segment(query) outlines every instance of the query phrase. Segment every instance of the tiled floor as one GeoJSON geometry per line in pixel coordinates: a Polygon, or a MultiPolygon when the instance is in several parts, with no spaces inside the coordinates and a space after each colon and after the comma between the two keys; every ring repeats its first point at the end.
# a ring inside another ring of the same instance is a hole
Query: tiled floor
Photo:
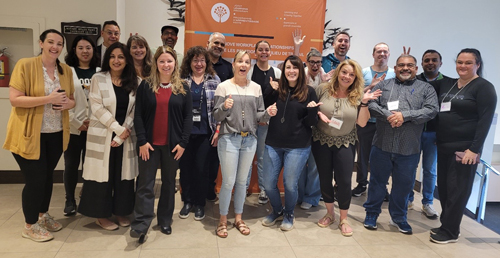
{"type": "MultiPolygon", "coordinates": [[[[429,242],[429,229],[440,225],[438,220],[429,220],[420,213],[419,205],[415,205],[417,210],[411,210],[408,217],[414,231],[414,235],[404,235],[398,232],[396,228],[388,225],[389,219],[386,202],[384,203],[383,212],[379,218],[379,229],[373,232],[363,228],[364,210],[362,206],[367,196],[353,198],[349,216],[354,232],[353,237],[342,237],[336,223],[328,228],[319,228],[315,223],[326,213],[323,204],[306,212],[297,206],[295,230],[283,233],[276,226],[266,228],[260,225],[262,218],[268,214],[270,206],[257,204],[257,194],[248,198],[245,207],[244,219],[252,230],[250,236],[242,236],[235,228],[230,228],[228,238],[224,239],[218,238],[215,234],[218,212],[218,203],[208,203],[206,209],[207,218],[200,222],[194,221],[193,214],[187,219],[178,219],[178,213],[182,206],[179,193],[176,197],[176,209],[174,214],[173,233],[169,236],[162,234],[156,228],[150,229],[146,243],[139,245],[129,235],[129,228],[121,228],[116,231],[104,231],[95,224],[93,219],[77,215],[73,217],[64,217],[62,213],[64,201],[64,190],[62,184],[55,184],[50,213],[64,225],[64,230],[54,233],[55,239],[45,243],[37,243],[21,237],[21,229],[24,222],[21,207],[21,197],[22,185],[0,185],[0,257],[17,258],[17,257],[58,258],[80,257],[85,258],[174,257],[338,257],[346,258],[351,257],[469,257],[483,258],[490,257],[500,258],[500,236],[467,217],[463,219],[460,239],[456,244],[439,245],[429,242]]],[[[416,204],[420,199],[420,195],[416,194],[416,204]]],[[[439,208],[437,200],[434,207],[439,208]]]]}

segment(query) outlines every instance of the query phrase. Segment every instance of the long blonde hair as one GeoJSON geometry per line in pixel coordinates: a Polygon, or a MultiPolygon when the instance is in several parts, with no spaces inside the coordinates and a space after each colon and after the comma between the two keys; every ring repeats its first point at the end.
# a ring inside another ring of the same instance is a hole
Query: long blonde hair
{"type": "Polygon", "coordinates": [[[351,59],[346,59],[338,65],[329,83],[325,87],[332,96],[334,96],[338,93],[339,89],[339,84],[338,79],[341,69],[346,65],[350,65],[354,69],[355,78],[352,84],[348,87],[347,91],[349,103],[353,106],[358,106],[363,96],[364,92],[364,80],[361,68],[357,62],[351,59]]]}
{"type": "Polygon", "coordinates": [[[181,80],[179,71],[179,67],[176,54],[174,50],[168,46],[164,45],[159,47],[156,52],[154,56],[154,61],[152,65],[152,70],[150,76],[145,79],[150,85],[153,92],[157,93],[160,86],[160,77],[157,64],[157,61],[160,56],[165,53],[172,55],[175,61],[175,65],[174,70],[172,73],[171,80],[172,93],[176,95],[180,93],[181,94],[186,95],[186,92],[183,86],[183,80],[181,80]]]}

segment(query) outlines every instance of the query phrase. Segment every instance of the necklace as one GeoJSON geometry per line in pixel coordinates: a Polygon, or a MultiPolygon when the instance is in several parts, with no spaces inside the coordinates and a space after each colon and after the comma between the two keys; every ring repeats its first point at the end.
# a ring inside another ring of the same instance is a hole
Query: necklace
{"type": "Polygon", "coordinates": [[[242,87],[244,88],[244,93],[243,91],[244,96],[241,95],[238,88],[241,87],[238,85],[236,84],[236,80],[234,80],[234,84],[236,88],[238,95],[240,99],[241,105],[242,119],[243,127],[245,127],[245,114],[246,94],[246,90],[249,84],[248,79],[245,86],[241,86],[242,87]]]}
{"type": "Polygon", "coordinates": [[[160,85],[159,86],[164,89],[170,88],[171,87],[171,83],[167,83],[167,84],[160,83],[160,85]]]}
{"type": "Polygon", "coordinates": [[[290,97],[291,89],[290,91],[289,89],[288,94],[285,104],[284,111],[282,117],[280,121],[282,122],[280,123],[284,123],[285,122],[285,118],[286,108],[290,97]]]}

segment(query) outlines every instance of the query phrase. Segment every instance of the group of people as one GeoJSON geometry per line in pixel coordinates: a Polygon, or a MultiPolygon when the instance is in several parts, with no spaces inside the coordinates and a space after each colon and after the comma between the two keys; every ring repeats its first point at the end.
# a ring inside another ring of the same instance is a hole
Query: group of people
{"type": "MultiPolygon", "coordinates": [[[[64,182],[66,191],[65,216],[79,213],[96,219],[96,224],[108,231],[130,226],[130,235],[143,244],[154,217],[156,172],[160,168],[162,182],[156,216],[161,233],[171,234],[174,209],[176,172],[180,167],[180,183],[183,206],[178,216],[185,220],[193,211],[195,221],[204,219],[206,201],[219,201],[220,219],[214,234],[222,238],[228,237],[228,217],[231,198],[234,202],[234,227],[243,235],[250,235],[250,229],[241,218],[255,154],[258,162],[259,203],[270,203],[272,210],[262,221],[262,225],[271,226],[282,220],[279,228],[284,231],[293,230],[295,205],[307,210],[317,205],[322,196],[327,212],[316,224],[325,228],[335,223],[334,201],[338,202],[340,218],[338,226],[343,236],[351,236],[353,231],[348,221],[348,212],[352,196],[359,196],[367,191],[365,228],[376,229],[383,199],[389,200],[390,223],[407,235],[413,232],[407,221],[407,210],[413,201],[413,189],[420,151],[424,150],[423,211],[430,219],[439,217],[432,204],[438,160],[437,178],[442,209],[441,227],[431,230],[431,241],[444,244],[458,240],[461,219],[470,193],[479,155],[495,110],[496,96],[493,85],[480,77],[483,65],[480,53],[474,49],[464,49],[458,54],[456,63],[459,79],[452,79],[438,73],[442,58],[437,51],[427,50],[423,56],[424,72],[417,76],[417,59],[405,51],[397,60],[394,69],[388,68],[389,46],[381,42],[373,48],[374,65],[364,69],[347,55],[351,38],[347,32],[340,32],[333,42],[334,53],[324,57],[315,49],[311,49],[303,61],[296,55],[287,56],[280,69],[269,65],[271,43],[264,40],[255,43],[255,65],[248,51],[237,51],[232,64],[222,58],[226,42],[223,34],[216,32],[209,36],[206,47],[196,46],[187,50],[185,57],[174,50],[179,29],[168,25],[161,28],[163,45],[152,51],[143,36],[131,34],[126,45],[119,42],[121,33],[117,22],[106,21],[102,31],[103,44],[98,46],[86,36],[76,37],[62,65],[58,59],[64,45],[64,36],[57,30],[47,30],[40,35],[41,54],[37,57],[20,59],[12,75],[9,95],[12,106],[4,148],[12,152],[26,180],[22,198],[25,223],[21,236],[37,241],[49,241],[62,226],[48,212],[52,190],[52,174],[63,151],[65,162],[64,182]],[[83,163],[83,188],[78,206],[75,196],[79,164],[83,163]],[[357,188],[351,189],[356,151],[358,151],[357,188]],[[219,164],[223,178],[218,198],[214,190],[219,164]],[[285,192],[283,204],[277,184],[282,170],[285,192]],[[390,196],[386,186],[391,175],[393,180],[390,196]]],[[[297,53],[304,38],[295,30],[293,37],[297,53]]]]}

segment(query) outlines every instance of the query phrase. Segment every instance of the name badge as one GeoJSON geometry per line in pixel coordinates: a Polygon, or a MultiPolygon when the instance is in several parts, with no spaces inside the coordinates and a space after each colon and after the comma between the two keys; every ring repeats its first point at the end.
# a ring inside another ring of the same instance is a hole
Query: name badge
{"type": "Polygon", "coordinates": [[[340,130],[341,127],[343,123],[343,121],[339,119],[332,117],[330,122],[329,125],[330,126],[336,129],[340,130]]]}
{"type": "Polygon", "coordinates": [[[451,102],[443,102],[441,105],[440,112],[446,112],[451,110],[451,102]]]}
{"type": "Polygon", "coordinates": [[[388,110],[397,110],[399,105],[399,100],[395,101],[387,102],[388,110]]]}
{"type": "Polygon", "coordinates": [[[193,115],[193,122],[201,122],[201,115],[193,115]]]}

